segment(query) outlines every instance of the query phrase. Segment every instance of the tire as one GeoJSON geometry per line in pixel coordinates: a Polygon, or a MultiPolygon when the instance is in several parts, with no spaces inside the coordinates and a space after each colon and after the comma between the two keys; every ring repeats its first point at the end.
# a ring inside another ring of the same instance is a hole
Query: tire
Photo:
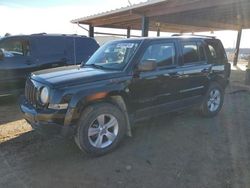
{"type": "Polygon", "coordinates": [[[79,148],[86,153],[94,156],[98,156],[103,155],[111,151],[117,147],[123,138],[125,134],[126,123],[124,114],[119,108],[114,105],[107,103],[98,103],[100,104],[95,104],[88,107],[83,111],[77,125],[77,131],[75,135],[75,141],[79,148]]]}
{"type": "Polygon", "coordinates": [[[224,98],[224,91],[223,87],[219,84],[215,82],[211,83],[204,98],[200,108],[200,112],[202,116],[207,117],[213,117],[217,115],[221,109],[223,104],[224,98]]]}

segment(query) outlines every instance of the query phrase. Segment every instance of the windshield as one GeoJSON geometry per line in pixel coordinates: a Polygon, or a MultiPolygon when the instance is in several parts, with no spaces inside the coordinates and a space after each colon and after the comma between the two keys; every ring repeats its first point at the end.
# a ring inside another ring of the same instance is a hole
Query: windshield
{"type": "Polygon", "coordinates": [[[87,62],[84,66],[93,66],[106,69],[120,70],[124,68],[129,61],[139,45],[139,41],[122,41],[116,42],[118,41],[115,42],[107,43],[94,53],[94,54],[87,62]]]}

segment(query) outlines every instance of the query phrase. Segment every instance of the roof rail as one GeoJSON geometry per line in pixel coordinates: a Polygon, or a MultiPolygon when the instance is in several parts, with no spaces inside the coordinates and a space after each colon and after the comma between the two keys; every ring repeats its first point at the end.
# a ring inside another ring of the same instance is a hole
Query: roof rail
{"type": "Polygon", "coordinates": [[[72,34],[49,34],[44,32],[42,33],[37,33],[31,34],[32,36],[37,35],[49,35],[62,36],[71,36],[84,37],[88,37],[84,35],[72,34]]]}
{"type": "Polygon", "coordinates": [[[213,36],[204,35],[190,34],[174,34],[171,36],[193,36],[202,37],[206,37],[214,39],[217,37],[213,36]]]}
{"type": "Polygon", "coordinates": [[[70,34],[66,36],[71,36],[84,37],[88,37],[86,35],[82,35],[74,34],[70,34]]]}
{"type": "Polygon", "coordinates": [[[48,33],[42,32],[44,33],[40,33],[30,34],[33,35],[46,35],[48,33]]]}

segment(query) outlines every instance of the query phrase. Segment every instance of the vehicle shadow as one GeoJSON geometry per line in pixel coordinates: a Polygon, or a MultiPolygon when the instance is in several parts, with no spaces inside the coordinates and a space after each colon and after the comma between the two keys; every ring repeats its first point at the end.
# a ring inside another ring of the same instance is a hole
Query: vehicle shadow
{"type": "Polygon", "coordinates": [[[202,177],[206,177],[212,181],[211,185],[216,185],[213,187],[219,187],[221,180],[231,176],[230,160],[228,147],[225,145],[224,136],[220,137],[224,130],[220,125],[220,117],[212,119],[206,119],[196,116],[194,112],[185,112],[183,113],[173,113],[137,123],[135,125],[133,129],[133,137],[124,139],[120,146],[114,151],[106,155],[99,157],[91,157],[82,152],[75,144],[72,138],[66,139],[54,134],[40,134],[36,131],[31,131],[0,144],[0,174],[6,175],[0,178],[0,187],[4,187],[4,182],[8,182],[11,187],[46,187],[58,187],[62,188],[67,187],[154,187],[153,185],[160,187],[179,187],[188,181],[193,182],[192,186],[204,184],[202,177]],[[229,172],[221,177],[216,179],[216,174],[226,167],[229,168],[229,172]],[[14,178],[18,181],[12,182],[8,181],[8,177],[14,178]],[[213,160],[209,160],[210,155],[214,156],[213,160]],[[214,150],[216,150],[217,155],[213,155],[214,150]],[[218,170],[214,175],[214,169],[218,170]],[[16,185],[13,183],[21,183],[16,185]]]}
{"type": "Polygon", "coordinates": [[[22,114],[20,112],[18,104],[19,97],[15,96],[9,96],[7,97],[0,97],[0,126],[4,124],[16,121],[22,119],[22,114]]]}
{"type": "Polygon", "coordinates": [[[1,96],[0,99],[0,106],[5,105],[18,104],[19,98],[21,96],[14,95],[10,95],[8,96],[1,96]]]}
{"type": "MultiPolygon", "coordinates": [[[[9,187],[33,187],[37,187],[39,185],[42,187],[50,187],[54,184],[58,187],[104,187],[110,183],[107,179],[109,175],[113,176],[111,180],[112,184],[112,187],[120,187],[120,176],[127,171],[126,168],[131,163],[131,159],[124,157],[126,153],[133,156],[133,153],[136,148],[136,142],[131,148],[131,145],[134,139],[125,139],[121,146],[113,152],[101,157],[92,157],[84,153],[77,147],[72,138],[64,138],[55,134],[42,134],[36,130],[32,130],[10,140],[4,142],[0,144],[0,174],[4,174],[6,175],[0,178],[0,187],[4,187],[3,182],[8,181],[9,187]],[[7,180],[7,176],[13,176],[14,173],[15,182],[11,182],[7,180]]],[[[148,123],[144,122],[137,123],[135,130],[136,134],[143,130],[141,124],[150,124],[151,120],[148,123]]],[[[142,134],[142,139],[145,138],[145,134],[142,134]]],[[[137,139],[141,137],[137,135],[137,139]]]]}

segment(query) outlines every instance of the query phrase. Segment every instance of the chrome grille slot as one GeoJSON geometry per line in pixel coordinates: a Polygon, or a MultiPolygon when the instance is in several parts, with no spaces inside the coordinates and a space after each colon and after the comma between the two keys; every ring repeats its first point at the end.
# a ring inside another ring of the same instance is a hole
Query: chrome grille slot
{"type": "Polygon", "coordinates": [[[37,104],[36,103],[36,93],[37,93],[35,85],[34,85],[30,79],[27,79],[25,87],[25,96],[29,103],[33,105],[37,104]]]}

